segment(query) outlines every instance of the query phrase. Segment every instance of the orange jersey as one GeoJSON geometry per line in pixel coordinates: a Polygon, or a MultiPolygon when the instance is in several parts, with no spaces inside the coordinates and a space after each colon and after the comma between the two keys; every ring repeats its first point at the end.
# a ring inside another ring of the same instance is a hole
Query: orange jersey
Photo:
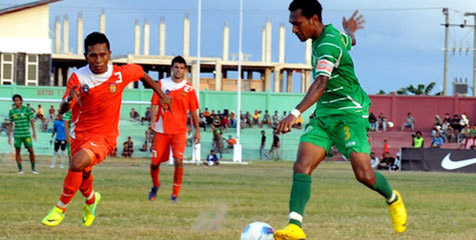
{"type": "Polygon", "coordinates": [[[153,130],[156,132],[166,134],[182,134],[187,132],[187,120],[189,112],[197,111],[199,107],[197,96],[193,87],[185,80],[179,83],[175,83],[171,78],[166,78],[158,81],[158,83],[163,92],[172,98],[172,112],[164,110],[159,104],[159,97],[155,92],[151,101],[153,105],[159,105],[156,117],[155,125],[153,130]]]}
{"type": "Polygon", "coordinates": [[[93,136],[101,136],[110,140],[114,147],[116,144],[116,139],[119,133],[118,128],[122,97],[122,93],[130,82],[137,81],[144,76],[144,72],[141,66],[133,64],[118,66],[108,65],[108,71],[102,74],[96,74],[92,73],[88,65],[77,70],[72,74],[68,81],[67,88],[63,98],[64,99],[68,96],[71,89],[75,86],[79,86],[79,98],[72,103],[72,119],[71,136],[76,139],[84,139],[93,136]]]}

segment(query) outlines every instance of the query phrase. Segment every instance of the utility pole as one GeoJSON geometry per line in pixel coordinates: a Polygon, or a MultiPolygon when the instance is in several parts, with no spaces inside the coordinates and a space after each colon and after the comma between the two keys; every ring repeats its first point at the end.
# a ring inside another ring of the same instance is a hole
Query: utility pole
{"type": "Polygon", "coordinates": [[[468,16],[473,16],[474,18],[474,24],[471,26],[474,28],[473,33],[474,33],[474,37],[473,42],[474,40],[473,47],[473,97],[475,97],[476,95],[476,12],[467,12],[463,15],[468,16]]]}
{"type": "Polygon", "coordinates": [[[448,8],[443,8],[443,13],[445,16],[445,24],[443,25],[445,28],[445,38],[444,57],[444,70],[443,89],[443,95],[446,96],[448,95],[448,53],[449,45],[448,47],[449,33],[449,25],[450,27],[449,20],[449,15],[448,8]]]}

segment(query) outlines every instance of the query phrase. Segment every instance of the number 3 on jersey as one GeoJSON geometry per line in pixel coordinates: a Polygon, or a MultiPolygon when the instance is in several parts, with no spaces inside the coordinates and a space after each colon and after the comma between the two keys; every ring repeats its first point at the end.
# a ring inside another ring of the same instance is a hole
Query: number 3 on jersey
{"type": "Polygon", "coordinates": [[[343,128],[345,136],[345,139],[346,141],[350,139],[351,135],[349,129],[349,127],[348,126],[344,126],[343,128]]]}
{"type": "Polygon", "coordinates": [[[117,78],[116,83],[115,81],[116,85],[118,83],[122,83],[122,73],[120,72],[115,72],[114,74],[117,78]]]}

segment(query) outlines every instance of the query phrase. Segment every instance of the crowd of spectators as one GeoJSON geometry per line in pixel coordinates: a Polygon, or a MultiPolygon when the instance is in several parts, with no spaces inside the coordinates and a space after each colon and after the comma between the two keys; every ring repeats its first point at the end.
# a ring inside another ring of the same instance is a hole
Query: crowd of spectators
{"type": "Polygon", "coordinates": [[[456,143],[460,144],[460,148],[471,149],[476,148],[474,141],[474,137],[476,134],[476,123],[471,126],[470,121],[466,113],[460,114],[462,115],[454,114],[452,118],[447,112],[442,120],[439,115],[435,115],[435,118],[431,134],[432,138],[432,147],[440,147],[444,143],[456,143]]]}

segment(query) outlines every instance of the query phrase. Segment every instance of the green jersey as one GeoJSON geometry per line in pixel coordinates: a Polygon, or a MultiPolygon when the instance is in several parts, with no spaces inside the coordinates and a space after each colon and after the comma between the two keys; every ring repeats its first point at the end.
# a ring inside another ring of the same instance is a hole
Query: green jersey
{"type": "Polygon", "coordinates": [[[371,102],[368,96],[361,87],[355,74],[353,62],[349,53],[352,47],[352,39],[347,35],[339,31],[331,25],[327,25],[319,37],[312,42],[312,70],[314,79],[321,75],[324,75],[329,77],[325,91],[317,102],[315,111],[316,117],[340,115],[368,116],[368,112],[371,102]]]}
{"type": "Polygon", "coordinates": [[[63,120],[66,121],[68,121],[68,127],[72,126],[71,125],[71,123],[72,115],[71,110],[67,112],[63,115],[63,120]]]}
{"type": "Polygon", "coordinates": [[[9,115],[9,120],[14,123],[14,136],[15,138],[20,137],[29,137],[31,136],[30,131],[30,120],[34,118],[33,113],[30,108],[26,107],[27,106],[23,106],[19,109],[15,107],[14,107],[10,110],[9,115]]]}

